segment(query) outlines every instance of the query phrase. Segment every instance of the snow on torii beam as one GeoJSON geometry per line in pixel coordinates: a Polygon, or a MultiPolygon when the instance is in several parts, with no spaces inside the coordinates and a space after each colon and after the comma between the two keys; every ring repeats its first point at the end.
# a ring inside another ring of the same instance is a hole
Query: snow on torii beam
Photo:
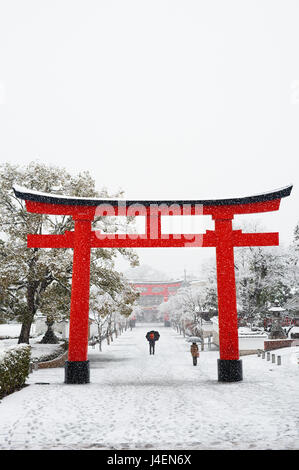
{"type": "Polygon", "coordinates": [[[98,247],[104,248],[171,247],[216,247],[220,356],[218,363],[218,381],[231,381],[242,380],[242,365],[239,359],[237,317],[235,276],[234,269],[234,247],[249,246],[273,246],[279,244],[278,233],[257,233],[243,234],[241,230],[232,230],[233,215],[265,212],[278,210],[281,198],[291,195],[292,185],[279,190],[248,197],[211,200],[134,200],[69,197],[39,192],[15,186],[14,191],[17,197],[25,200],[28,212],[55,215],[71,215],[75,222],[75,232],[66,232],[62,235],[28,235],[28,247],[43,248],[74,248],[74,254],[70,320],[69,355],[66,364],[66,383],[83,383],[89,381],[89,370],[87,357],[90,267],[90,249],[98,247]],[[209,230],[204,234],[161,234],[161,215],[211,215],[215,222],[215,230],[209,230]],[[105,234],[91,230],[91,222],[98,215],[105,216],[146,216],[146,229],[144,234],[105,234]]]}

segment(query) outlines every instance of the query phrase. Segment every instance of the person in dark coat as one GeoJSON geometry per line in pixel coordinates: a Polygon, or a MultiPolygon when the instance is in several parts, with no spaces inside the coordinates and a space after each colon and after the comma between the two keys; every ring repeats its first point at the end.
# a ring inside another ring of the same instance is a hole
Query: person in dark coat
{"type": "Polygon", "coordinates": [[[146,334],[146,339],[148,340],[149,344],[149,351],[150,355],[155,353],[155,343],[158,339],[159,340],[160,335],[158,331],[152,330],[146,334]]]}
{"type": "Polygon", "coordinates": [[[193,342],[190,348],[190,351],[193,358],[193,365],[196,366],[197,364],[197,359],[199,356],[199,352],[198,345],[194,342],[193,342]]]}

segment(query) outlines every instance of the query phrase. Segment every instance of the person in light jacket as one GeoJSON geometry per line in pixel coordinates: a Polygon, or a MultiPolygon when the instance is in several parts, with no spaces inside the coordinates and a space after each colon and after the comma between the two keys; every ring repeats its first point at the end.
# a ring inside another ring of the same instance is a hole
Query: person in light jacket
{"type": "Polygon", "coordinates": [[[193,365],[196,366],[197,364],[197,359],[199,356],[199,352],[198,345],[194,342],[193,342],[190,348],[190,350],[193,360],[193,365]]]}

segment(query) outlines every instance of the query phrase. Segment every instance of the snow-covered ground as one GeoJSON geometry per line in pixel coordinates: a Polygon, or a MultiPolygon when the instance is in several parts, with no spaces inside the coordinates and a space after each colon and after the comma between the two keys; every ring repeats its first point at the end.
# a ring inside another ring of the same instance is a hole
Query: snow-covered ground
{"type": "MultiPolygon", "coordinates": [[[[56,354],[57,356],[63,352],[62,346],[63,342],[62,339],[59,344],[41,344],[39,343],[43,337],[42,335],[31,337],[30,343],[31,347],[31,359],[37,359],[42,360],[52,355],[52,354],[56,354]]],[[[0,338],[8,338],[6,339],[0,339],[0,351],[8,348],[9,347],[14,346],[18,344],[18,339],[21,329],[21,323],[13,323],[11,324],[0,324],[0,338]]],[[[61,336],[57,334],[58,337],[61,336]]]]}
{"type": "Polygon", "coordinates": [[[12,338],[16,338],[19,336],[21,329],[21,324],[19,323],[12,323],[10,324],[0,324],[0,338],[5,338],[7,337],[12,338]]]}
{"type": "Polygon", "coordinates": [[[64,368],[34,371],[27,380],[29,386],[3,399],[0,404],[0,449],[217,449],[299,449],[299,405],[298,392],[299,366],[297,362],[299,348],[287,348],[278,351],[282,356],[282,365],[278,366],[254,355],[243,357],[244,381],[236,383],[218,383],[217,378],[217,360],[220,352],[212,350],[201,352],[198,367],[193,366],[188,343],[172,329],[157,325],[137,325],[134,330],[125,332],[108,347],[105,343],[103,352],[90,348],[91,383],[83,385],[64,385],[64,368]],[[153,327],[160,330],[161,337],[156,346],[156,354],[149,356],[145,333],[153,327]]]}

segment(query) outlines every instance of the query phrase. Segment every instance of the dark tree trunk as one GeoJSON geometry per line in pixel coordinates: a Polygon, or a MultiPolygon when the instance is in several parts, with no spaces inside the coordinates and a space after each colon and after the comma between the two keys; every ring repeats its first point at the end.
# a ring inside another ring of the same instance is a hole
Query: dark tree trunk
{"type": "Polygon", "coordinates": [[[21,330],[20,335],[18,341],[19,345],[21,343],[25,343],[29,344],[30,332],[31,327],[36,311],[34,299],[35,287],[31,284],[29,284],[27,288],[27,305],[28,309],[23,318],[21,330]]]}
{"type": "Polygon", "coordinates": [[[18,344],[22,343],[26,343],[29,344],[30,331],[33,318],[31,321],[28,319],[25,320],[27,321],[23,321],[20,334],[18,341],[18,344]]]}

